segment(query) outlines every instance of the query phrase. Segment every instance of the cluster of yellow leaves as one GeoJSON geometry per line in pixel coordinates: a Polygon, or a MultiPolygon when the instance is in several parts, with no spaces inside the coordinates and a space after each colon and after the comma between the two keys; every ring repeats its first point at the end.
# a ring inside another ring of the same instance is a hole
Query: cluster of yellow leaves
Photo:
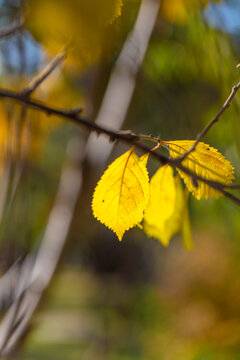
{"type": "MultiPolygon", "coordinates": [[[[180,177],[182,177],[188,190],[198,199],[203,198],[218,197],[222,194],[200,180],[193,184],[192,177],[177,169],[180,176],[174,177],[173,169],[168,164],[160,167],[151,179],[150,184],[147,168],[148,154],[139,158],[134,152],[134,147],[113,162],[104,173],[97,185],[93,196],[92,207],[94,216],[101,222],[114,231],[120,241],[125,231],[137,225],[143,229],[147,236],[157,238],[164,246],[168,245],[170,240],[175,233],[181,231],[184,244],[188,250],[192,247],[191,231],[187,205],[187,196],[182,187],[180,177]]],[[[193,173],[204,179],[220,182],[222,184],[230,184],[233,179],[233,168],[228,160],[214,148],[200,142],[195,149],[182,161],[183,165],[193,173]]],[[[167,147],[172,158],[179,158],[192,147],[195,141],[181,140],[180,141],[162,142],[163,146],[167,147]]]]}
{"type": "Polygon", "coordinates": [[[85,1],[73,0],[43,0],[39,1],[33,0],[29,0],[26,9],[26,25],[38,41],[40,41],[51,54],[57,54],[66,44],[73,43],[69,48],[67,60],[76,65],[83,67],[97,61],[103,48],[103,44],[106,44],[107,40],[105,38],[106,28],[112,24],[116,18],[121,15],[121,10],[123,5],[122,0],[89,0],[85,1]]]}

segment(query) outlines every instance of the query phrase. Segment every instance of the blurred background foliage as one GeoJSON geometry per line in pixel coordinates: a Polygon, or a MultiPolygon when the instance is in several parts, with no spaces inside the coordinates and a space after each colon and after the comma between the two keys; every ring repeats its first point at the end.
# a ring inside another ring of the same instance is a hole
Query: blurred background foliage
{"type": "MultiPolygon", "coordinates": [[[[91,196],[102,169],[93,168],[85,160],[83,176],[83,189],[79,198],[67,243],[57,274],[39,310],[34,318],[32,330],[24,342],[18,359],[53,359],[170,360],[183,359],[187,360],[240,359],[240,283],[239,279],[240,231],[239,208],[226,199],[197,201],[191,197],[189,204],[195,248],[189,252],[183,249],[179,236],[173,238],[167,249],[155,240],[148,239],[137,229],[131,230],[120,244],[112,233],[96,222],[91,213],[91,196]]],[[[235,67],[240,61],[240,8],[238,0],[207,1],[195,0],[162,0],[159,13],[143,64],[137,76],[136,89],[123,127],[138,133],[153,134],[165,140],[193,139],[223,104],[233,85],[239,81],[240,70],[235,67]]],[[[128,34],[133,27],[141,4],[141,0],[27,0],[0,0],[0,24],[1,29],[24,18],[25,25],[16,35],[0,40],[0,82],[2,87],[18,90],[24,88],[35,74],[55,55],[67,46],[67,60],[37,90],[33,97],[50,104],[67,108],[82,106],[86,115],[93,119],[98,111],[112,70],[128,34]]],[[[1,100],[0,107],[1,182],[3,190],[7,171],[9,171],[10,189],[7,193],[7,206],[1,211],[0,244],[0,267],[2,274],[20,258],[38,249],[54,198],[62,167],[69,152],[74,152],[75,141],[81,142],[83,155],[88,134],[68,122],[25,109],[11,102],[1,100]],[[15,190],[16,175],[20,166],[20,177],[15,190]]],[[[209,133],[204,141],[220,150],[234,165],[238,183],[240,147],[240,97],[238,93],[231,107],[209,133]]],[[[117,144],[108,162],[127,147],[117,144]]],[[[154,172],[158,164],[150,160],[150,173],[154,172]]]]}

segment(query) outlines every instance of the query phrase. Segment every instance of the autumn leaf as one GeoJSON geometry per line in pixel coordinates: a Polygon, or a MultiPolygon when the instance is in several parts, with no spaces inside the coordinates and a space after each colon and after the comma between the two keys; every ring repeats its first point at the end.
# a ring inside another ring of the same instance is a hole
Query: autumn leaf
{"type": "Polygon", "coordinates": [[[185,248],[189,251],[193,246],[190,222],[188,213],[187,202],[187,196],[185,196],[181,183],[180,176],[174,177],[172,168],[168,165],[165,165],[158,170],[151,180],[150,185],[150,197],[149,204],[145,212],[143,226],[144,231],[148,237],[152,237],[159,240],[164,246],[168,245],[173,235],[181,231],[182,238],[185,248]],[[168,196],[164,196],[164,191],[167,191],[168,196]]]}
{"type": "MultiPolygon", "coordinates": [[[[234,178],[234,169],[229,161],[220,153],[214,148],[202,142],[197,144],[196,149],[192,152],[182,161],[182,165],[189,169],[193,173],[207,180],[216,181],[224,185],[230,184],[234,178]]],[[[189,191],[198,199],[205,198],[207,199],[213,197],[217,198],[223,194],[201,181],[197,181],[197,186],[193,183],[192,178],[181,170],[177,169],[180,175],[183,179],[189,191]]],[[[168,145],[172,158],[176,158],[182,155],[192,147],[195,141],[193,140],[178,140],[180,141],[162,142],[168,145]]]]}
{"type": "Polygon", "coordinates": [[[147,164],[149,157],[150,153],[147,153],[143,155],[140,157],[140,160],[145,167],[147,166],[147,164]]]}
{"type": "Polygon", "coordinates": [[[165,238],[169,241],[176,233],[181,232],[183,244],[188,249],[192,248],[191,230],[189,218],[188,213],[187,199],[183,192],[183,188],[181,182],[180,177],[175,177],[176,195],[176,200],[174,213],[172,215],[165,223],[164,234],[165,238]]]}
{"type": "Polygon", "coordinates": [[[177,200],[176,209],[173,217],[171,220],[173,224],[175,224],[176,227],[171,236],[177,232],[180,231],[183,244],[186,250],[191,250],[194,246],[193,240],[192,237],[192,232],[190,220],[189,216],[188,203],[189,194],[188,189],[184,191],[182,185],[181,180],[179,175],[175,177],[175,178],[177,190],[177,200]]]}
{"type": "Polygon", "coordinates": [[[124,233],[124,232],[138,224],[142,220],[144,211],[148,205],[149,197],[149,178],[145,163],[135,154],[132,148],[114,161],[105,172],[98,183],[95,189],[92,202],[92,208],[94,216],[102,223],[115,232],[120,242],[124,233]]]}
{"type": "Polygon", "coordinates": [[[173,214],[175,210],[176,204],[176,190],[175,181],[173,175],[173,169],[169,165],[165,165],[158,169],[158,170],[151,179],[150,184],[150,198],[149,203],[144,215],[144,223],[143,227],[145,232],[147,236],[156,238],[161,241],[164,246],[168,245],[170,239],[170,235],[166,233],[166,222],[173,214]]]}

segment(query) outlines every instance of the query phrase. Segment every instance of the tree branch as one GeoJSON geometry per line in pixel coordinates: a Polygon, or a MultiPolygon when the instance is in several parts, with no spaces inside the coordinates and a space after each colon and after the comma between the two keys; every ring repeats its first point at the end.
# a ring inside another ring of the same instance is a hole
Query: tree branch
{"type": "Polygon", "coordinates": [[[28,96],[33,92],[35,91],[37,87],[41,85],[41,84],[56,68],[65,58],[66,56],[64,51],[62,51],[52,59],[42,71],[34,78],[31,81],[26,88],[24,88],[21,92],[22,95],[24,96],[28,96]]]}
{"type": "MultiPolygon", "coordinates": [[[[193,181],[197,184],[197,181],[201,181],[205,183],[216,190],[220,191],[225,196],[240,206],[240,199],[226,191],[227,186],[219,182],[205,179],[194,173],[184,166],[182,165],[181,161],[176,161],[177,159],[169,158],[162,154],[153,151],[145,145],[140,143],[139,140],[146,139],[151,140],[151,138],[147,136],[139,136],[129,131],[125,132],[121,131],[115,131],[92,122],[72,111],[52,107],[32,99],[14,91],[4,89],[0,89],[0,97],[14,100],[29,107],[37,110],[43,112],[48,115],[55,115],[68,120],[80,126],[84,127],[87,131],[96,132],[98,135],[103,134],[107,135],[111,141],[119,140],[133,146],[135,146],[144,153],[149,153],[162,164],[168,164],[173,167],[183,171],[183,172],[191,177],[193,181]]],[[[155,137],[154,142],[159,141],[155,137]]]]}
{"type": "MultiPolygon", "coordinates": [[[[32,93],[46,80],[57,67],[66,57],[66,52],[68,45],[48,63],[39,74],[36,75],[29,83],[19,94],[27,98],[29,98],[32,93]]],[[[9,202],[9,207],[12,204],[16,190],[20,180],[24,164],[24,162],[28,149],[25,145],[21,152],[20,141],[20,136],[16,136],[16,140],[19,146],[19,155],[18,160],[15,164],[15,170],[13,176],[11,196],[9,202]]],[[[27,105],[23,104],[20,116],[20,123],[22,127],[25,122],[27,113],[27,105]]],[[[0,220],[1,218],[1,211],[0,213],[0,220]]],[[[8,199],[5,197],[5,201],[8,199]]]]}

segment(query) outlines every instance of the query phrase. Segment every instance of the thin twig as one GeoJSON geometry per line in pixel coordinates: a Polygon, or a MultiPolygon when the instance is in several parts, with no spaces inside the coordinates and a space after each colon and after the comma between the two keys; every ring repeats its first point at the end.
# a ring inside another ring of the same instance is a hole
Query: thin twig
{"type": "Polygon", "coordinates": [[[229,107],[232,100],[239,89],[240,87],[240,81],[237,85],[233,86],[233,87],[230,94],[225,102],[216,115],[203,130],[199,134],[196,139],[196,140],[191,148],[182,155],[182,156],[175,159],[176,162],[180,162],[184,160],[189,154],[195,150],[197,145],[203,138],[208,132],[212,127],[214,124],[218,122],[221,116],[226,110],[229,107]]]}
{"type": "Polygon", "coordinates": [[[31,93],[35,91],[37,87],[39,87],[44,80],[52,73],[61,62],[65,59],[66,55],[64,51],[62,51],[50,61],[48,65],[34,78],[31,81],[26,88],[22,90],[21,94],[25,96],[29,96],[31,93]]]}
{"type": "MultiPolygon", "coordinates": [[[[65,58],[66,56],[66,51],[68,44],[64,49],[51,60],[43,69],[40,73],[35,76],[23,90],[21,90],[20,94],[25,97],[30,98],[30,95],[48,78],[51,74],[61,63],[65,58]]],[[[24,123],[27,115],[27,106],[25,105],[22,107],[20,121],[21,125],[24,123]]],[[[23,159],[20,159],[20,170],[16,179],[15,180],[15,184],[14,188],[16,188],[20,178],[23,163],[23,159]]],[[[14,193],[16,191],[13,191],[13,195],[14,193]]]]}
{"type": "Polygon", "coordinates": [[[13,35],[17,32],[21,30],[22,30],[24,23],[23,19],[22,21],[21,19],[20,22],[16,24],[10,26],[2,29],[0,31],[0,40],[2,39],[13,35]]]}
{"type": "MultiPolygon", "coordinates": [[[[41,72],[34,77],[24,89],[19,92],[20,95],[27,98],[30,98],[30,95],[42,84],[61,63],[65,58],[67,49],[69,45],[67,44],[59,54],[58,54],[45,66],[41,72]]],[[[15,170],[10,199],[8,203],[9,208],[12,205],[16,192],[18,185],[20,181],[24,165],[24,161],[27,153],[26,146],[24,148],[24,153],[19,150],[19,158],[17,164],[16,162],[15,170]]],[[[27,105],[23,104],[21,111],[20,120],[20,124],[22,127],[25,122],[27,114],[27,105]]],[[[21,137],[17,136],[16,138],[20,146],[20,141],[21,137]]],[[[79,113],[80,108],[78,108],[79,113]]]]}

